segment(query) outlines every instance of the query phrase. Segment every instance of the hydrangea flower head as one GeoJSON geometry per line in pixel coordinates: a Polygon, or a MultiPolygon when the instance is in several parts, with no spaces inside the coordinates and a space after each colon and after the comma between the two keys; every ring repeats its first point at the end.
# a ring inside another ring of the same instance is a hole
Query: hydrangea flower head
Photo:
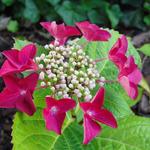
{"type": "Polygon", "coordinates": [[[3,78],[6,86],[0,94],[0,108],[15,108],[29,115],[33,115],[36,111],[36,107],[33,101],[33,94],[35,90],[43,90],[45,87],[49,92],[43,101],[45,100],[46,106],[41,112],[43,116],[47,130],[53,131],[60,135],[62,131],[64,121],[68,113],[71,121],[77,121],[78,110],[82,110],[83,114],[84,139],[82,143],[87,144],[100,133],[102,129],[100,124],[104,124],[113,128],[117,128],[117,121],[111,112],[104,108],[104,96],[105,92],[104,85],[110,83],[105,77],[100,74],[96,64],[104,59],[108,59],[114,63],[119,71],[116,81],[121,84],[131,98],[136,98],[138,93],[137,88],[142,76],[132,56],[126,56],[128,44],[127,39],[124,35],[121,36],[110,50],[107,58],[98,58],[95,60],[88,55],[84,49],[84,45],[82,45],[77,37],[81,36],[89,42],[95,41],[99,42],[103,41],[104,42],[108,41],[111,35],[108,31],[98,27],[98,26],[87,21],[75,23],[77,27],[69,26],[62,24],[57,25],[56,22],[41,22],[41,25],[56,39],[49,44],[45,45],[45,51],[36,57],[36,48],[34,44],[30,44],[24,47],[20,51],[13,49],[12,50],[3,52],[7,59],[0,70],[0,74],[3,78]],[[24,76],[21,78],[17,76],[23,73],[24,76]],[[24,75],[25,71],[28,71],[28,76],[24,75]],[[73,36],[77,36],[76,38],[68,39],[73,36]]]}

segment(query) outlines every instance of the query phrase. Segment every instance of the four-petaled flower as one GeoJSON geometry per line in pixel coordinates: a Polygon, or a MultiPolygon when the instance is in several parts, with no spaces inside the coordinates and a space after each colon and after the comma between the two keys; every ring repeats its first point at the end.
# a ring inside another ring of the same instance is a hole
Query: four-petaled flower
{"type": "Polygon", "coordinates": [[[0,76],[2,76],[12,73],[18,73],[22,72],[26,70],[30,70],[33,71],[37,70],[37,66],[33,60],[34,56],[35,58],[36,52],[36,46],[33,44],[29,44],[25,46],[21,49],[21,51],[15,49],[9,50],[2,52],[5,57],[7,58],[4,63],[1,69],[0,70],[0,76]]]}
{"type": "Polygon", "coordinates": [[[115,128],[117,127],[117,123],[112,113],[107,110],[103,108],[102,108],[104,101],[104,88],[101,88],[97,93],[91,102],[84,102],[80,103],[80,107],[81,107],[84,113],[84,139],[83,143],[86,144],[87,144],[95,137],[99,134],[101,130],[101,126],[96,122],[99,122],[105,124],[111,127],[115,128]]]}
{"type": "Polygon", "coordinates": [[[87,21],[82,21],[84,22],[80,22],[76,23],[76,26],[80,29],[82,33],[84,38],[85,38],[89,41],[108,41],[111,36],[111,34],[107,31],[98,27],[97,25],[93,24],[91,24],[91,23],[87,21]]]}
{"type": "Polygon", "coordinates": [[[46,123],[46,128],[49,130],[51,130],[57,133],[57,134],[61,134],[61,131],[62,125],[64,121],[66,114],[66,112],[74,108],[76,104],[74,100],[67,98],[62,99],[58,100],[56,100],[53,98],[49,96],[47,96],[46,99],[47,109],[46,107],[43,111],[43,115],[46,123]]]}
{"type": "Polygon", "coordinates": [[[24,112],[29,115],[33,115],[36,110],[35,106],[32,99],[32,95],[37,83],[38,79],[38,74],[34,73],[33,73],[25,78],[21,79],[15,76],[4,76],[3,78],[6,86],[2,92],[0,94],[0,108],[16,108],[22,112],[24,112]]]}
{"type": "Polygon", "coordinates": [[[129,56],[123,66],[119,73],[118,78],[118,80],[123,87],[131,98],[134,99],[138,96],[138,86],[137,86],[140,81],[141,81],[142,77],[142,75],[140,71],[134,61],[134,58],[131,56],[129,56]]]}
{"type": "Polygon", "coordinates": [[[124,64],[126,60],[127,59],[125,55],[127,51],[128,46],[128,42],[126,36],[122,35],[117,41],[114,45],[109,52],[109,58],[120,70],[124,64]]]}
{"type": "Polygon", "coordinates": [[[59,45],[64,45],[69,37],[73,36],[77,36],[81,34],[76,27],[70,26],[65,26],[64,23],[57,25],[55,21],[51,22],[41,22],[40,24],[54,37],[57,42],[59,42],[59,45]]]}

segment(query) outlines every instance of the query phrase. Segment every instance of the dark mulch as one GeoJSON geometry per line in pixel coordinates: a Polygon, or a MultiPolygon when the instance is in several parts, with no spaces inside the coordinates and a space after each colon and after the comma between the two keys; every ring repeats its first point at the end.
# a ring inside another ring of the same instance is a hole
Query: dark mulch
{"type": "MultiPolygon", "coordinates": [[[[19,31],[23,31],[13,34],[6,31],[0,31],[0,51],[6,50],[11,48],[13,44],[13,37],[15,37],[19,35],[24,36],[29,40],[35,42],[39,42],[40,40],[40,43],[45,44],[49,42],[49,40],[47,34],[46,34],[41,31],[37,29],[33,26],[29,27],[31,28],[23,28],[19,31]]],[[[0,109],[0,150],[10,150],[12,149],[11,138],[11,129],[13,117],[16,111],[17,110],[11,109],[0,109]]],[[[150,116],[150,110],[149,97],[147,93],[144,93],[144,94],[141,101],[136,105],[132,108],[135,113],[139,115],[150,116]]],[[[142,70],[143,74],[146,78],[150,85],[150,58],[143,56],[142,57],[142,58],[144,61],[142,70]]],[[[1,78],[0,81],[0,91],[3,89],[4,85],[4,84],[1,78]]],[[[0,53],[0,65],[3,63],[4,59],[2,55],[0,53]]],[[[140,44],[137,42],[140,40],[134,39],[134,44],[139,46],[140,44]]],[[[143,37],[143,39],[148,39],[144,37],[143,37]]],[[[143,44],[143,40],[141,43],[143,44]]]]}

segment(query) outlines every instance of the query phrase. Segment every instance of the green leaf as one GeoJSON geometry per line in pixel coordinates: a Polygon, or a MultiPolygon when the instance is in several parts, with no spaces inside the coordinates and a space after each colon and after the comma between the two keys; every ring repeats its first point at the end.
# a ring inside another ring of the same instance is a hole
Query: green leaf
{"type": "Polygon", "coordinates": [[[123,17],[121,19],[122,23],[126,26],[124,27],[136,27],[142,29],[143,29],[143,23],[142,25],[143,19],[143,15],[142,11],[137,9],[137,10],[130,11],[126,11],[123,13],[123,17]]]}
{"type": "Polygon", "coordinates": [[[118,123],[118,128],[116,129],[111,129],[105,126],[100,136],[96,138],[97,142],[99,143],[103,150],[149,150],[150,144],[150,119],[146,118],[138,117],[133,115],[119,120],[118,123]]]}
{"type": "Polygon", "coordinates": [[[58,14],[62,17],[66,24],[70,25],[74,25],[76,21],[77,22],[82,21],[87,19],[86,14],[82,8],[83,7],[81,7],[77,5],[72,2],[68,1],[64,1],[62,5],[56,7],[56,10],[58,14]]]}
{"type": "Polygon", "coordinates": [[[142,88],[148,92],[150,96],[150,87],[147,82],[143,77],[141,81],[139,84],[142,88]]]}
{"type": "Polygon", "coordinates": [[[90,21],[95,24],[105,24],[106,22],[103,16],[100,15],[98,11],[94,10],[92,10],[88,12],[88,16],[90,21]]]}
{"type": "Polygon", "coordinates": [[[14,38],[15,42],[13,46],[13,48],[15,48],[19,50],[20,50],[26,45],[32,43],[26,40],[22,40],[14,38]]]}
{"type": "Polygon", "coordinates": [[[149,13],[150,11],[150,3],[146,2],[144,4],[144,10],[148,11],[149,13]]]}
{"type": "Polygon", "coordinates": [[[143,53],[147,56],[150,56],[150,44],[144,44],[143,46],[138,49],[139,51],[143,53]]]}
{"type": "Polygon", "coordinates": [[[11,6],[13,4],[14,0],[2,0],[2,3],[6,5],[7,6],[11,6]]]}
{"type": "MultiPolygon", "coordinates": [[[[128,104],[128,101],[132,101],[127,95],[123,88],[121,86],[117,81],[116,83],[108,84],[105,85],[106,93],[104,106],[111,111],[112,111],[117,118],[123,117],[132,113],[128,104]]],[[[112,36],[109,42],[93,42],[89,43],[83,39],[80,42],[81,45],[84,45],[84,48],[86,52],[91,58],[95,60],[97,59],[104,58],[108,57],[108,52],[116,41],[120,36],[121,35],[117,32],[113,30],[110,30],[112,36]]],[[[101,75],[105,77],[107,81],[108,80],[117,80],[118,70],[114,64],[110,61],[108,59],[97,63],[97,67],[101,75]]],[[[130,41],[129,40],[128,51],[127,55],[133,55],[137,64],[141,67],[141,62],[140,57],[137,51],[132,45],[130,41]]]]}
{"type": "Polygon", "coordinates": [[[150,15],[148,15],[144,17],[144,21],[146,25],[150,26],[150,15]]]}
{"type": "Polygon", "coordinates": [[[24,17],[34,23],[39,21],[40,15],[39,16],[39,11],[34,1],[32,0],[25,0],[25,5],[24,14],[23,12],[24,17]]]}
{"type": "Polygon", "coordinates": [[[47,2],[48,2],[53,5],[54,5],[54,6],[58,4],[61,0],[47,0],[47,2]]]}
{"type": "Polygon", "coordinates": [[[50,132],[45,129],[44,121],[41,115],[41,110],[39,109],[33,117],[26,116],[21,113],[17,113],[14,120],[13,130],[12,134],[13,138],[12,143],[13,141],[13,150],[27,150],[25,149],[32,150],[75,150],[97,150],[103,148],[103,150],[149,150],[150,144],[150,120],[146,118],[138,117],[133,115],[123,118],[118,121],[118,129],[113,129],[107,126],[103,126],[103,129],[100,135],[87,145],[82,145],[83,137],[83,127],[75,122],[70,121],[66,122],[64,130],[61,136],[56,135],[54,132],[50,132]]]}
{"type": "Polygon", "coordinates": [[[19,25],[17,21],[15,20],[10,20],[7,26],[7,30],[14,33],[18,31],[19,29],[19,25]]]}
{"type": "Polygon", "coordinates": [[[137,0],[131,0],[133,1],[129,0],[121,0],[122,4],[126,4],[130,5],[134,7],[138,7],[142,5],[143,0],[138,0],[138,3],[137,0]]]}
{"type": "Polygon", "coordinates": [[[115,28],[118,24],[122,16],[122,13],[119,5],[117,4],[113,5],[112,5],[110,9],[109,7],[106,11],[109,19],[111,23],[112,28],[115,28]]]}

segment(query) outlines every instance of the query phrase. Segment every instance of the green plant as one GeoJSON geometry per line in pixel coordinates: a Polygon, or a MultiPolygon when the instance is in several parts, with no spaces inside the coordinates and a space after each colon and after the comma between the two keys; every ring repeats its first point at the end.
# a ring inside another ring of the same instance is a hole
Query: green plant
{"type": "Polygon", "coordinates": [[[41,18],[47,20],[51,20],[49,21],[56,20],[60,21],[64,20],[66,24],[71,25],[78,21],[89,20],[93,23],[114,28],[120,27],[117,25],[123,25],[126,27],[134,27],[142,29],[144,29],[144,27],[149,26],[149,8],[150,4],[149,2],[145,0],[141,0],[137,3],[136,1],[120,0],[122,1],[116,0],[111,1],[111,3],[105,0],[80,0],[76,1],[70,0],[53,0],[55,1],[49,0],[35,0],[37,1],[31,0],[14,0],[16,1],[10,0],[3,0],[1,3],[0,7],[0,11],[5,11],[5,10],[8,6],[12,15],[14,19],[18,19],[18,20],[23,17],[25,19],[30,21],[34,23],[38,22],[41,18]]]}
{"type": "MultiPolygon", "coordinates": [[[[44,100],[45,96],[51,92],[50,89],[43,89],[35,91],[34,96],[36,106],[37,110],[33,117],[29,117],[21,113],[17,113],[15,116],[12,135],[13,139],[12,141],[14,145],[13,150],[25,150],[26,148],[34,150],[42,149],[45,150],[49,149],[52,150],[60,150],[67,149],[74,150],[78,149],[85,150],[98,149],[111,150],[128,149],[132,150],[141,149],[148,150],[150,141],[149,140],[149,131],[150,123],[149,119],[144,118],[140,117],[134,115],[130,108],[135,102],[130,100],[130,99],[124,92],[120,85],[116,83],[112,84],[106,84],[105,87],[107,92],[106,93],[104,107],[108,109],[113,112],[116,117],[118,122],[119,128],[113,130],[105,126],[100,136],[99,136],[87,145],[82,145],[82,138],[83,130],[82,126],[77,123],[81,121],[82,115],[80,111],[76,113],[77,119],[75,120],[70,117],[70,113],[67,113],[67,117],[64,124],[63,129],[63,134],[59,136],[52,132],[48,132],[45,128],[44,121],[42,115],[42,110],[46,105],[44,100]]],[[[93,59],[106,57],[108,55],[108,51],[112,46],[116,40],[120,35],[118,32],[111,30],[112,38],[107,42],[100,42],[88,43],[83,39],[79,40],[78,44],[85,45],[84,49],[86,53],[93,59]]],[[[105,76],[108,80],[111,79],[115,79],[117,73],[117,69],[110,61],[106,60],[106,61],[99,63],[97,67],[101,75],[105,76]]],[[[140,58],[136,50],[129,41],[128,55],[134,55],[137,65],[141,66],[140,58]]],[[[25,41],[17,40],[13,48],[21,48],[28,43],[25,41]]],[[[43,52],[44,48],[40,49],[41,45],[38,50],[39,52],[43,52]]]]}
{"type": "Polygon", "coordinates": [[[8,31],[13,32],[17,32],[19,29],[19,25],[17,21],[15,20],[11,20],[8,22],[7,29],[8,31]]]}

